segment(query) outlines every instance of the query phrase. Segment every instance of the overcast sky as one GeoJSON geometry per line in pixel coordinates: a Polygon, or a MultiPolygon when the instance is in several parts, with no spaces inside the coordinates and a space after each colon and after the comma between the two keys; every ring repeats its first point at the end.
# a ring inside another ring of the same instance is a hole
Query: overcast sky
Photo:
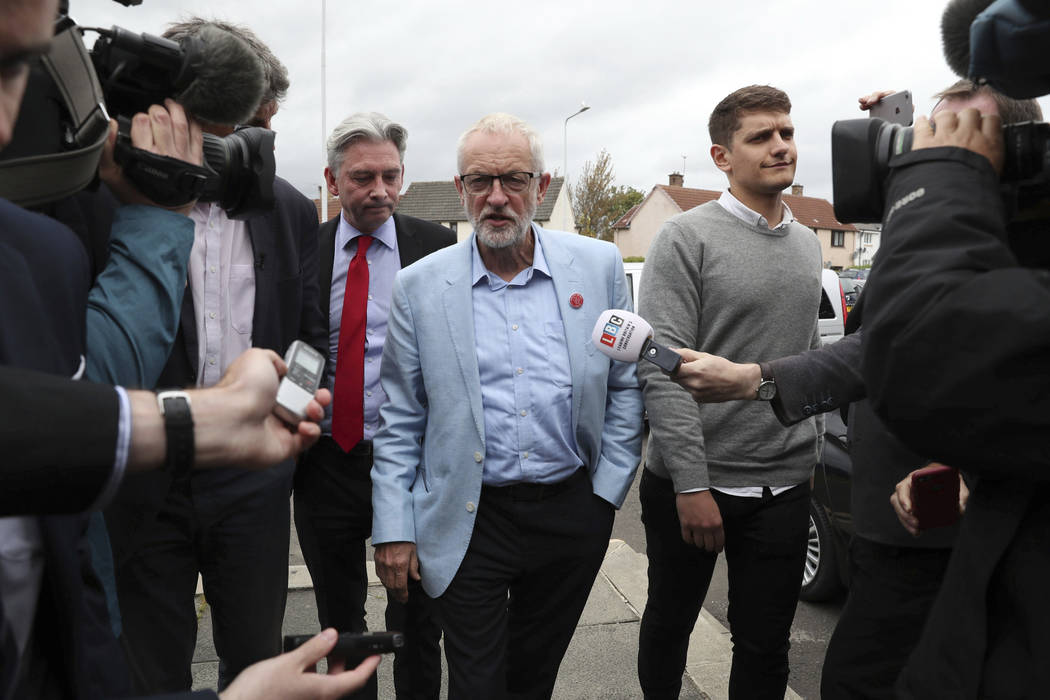
{"type": "MultiPolygon", "coordinates": [[[[721,190],[726,182],[710,161],[706,121],[714,105],[732,90],[757,82],[785,89],[792,101],[799,155],[796,182],[805,185],[805,194],[832,199],[830,129],[835,120],[865,116],[857,108],[857,96],[880,88],[911,89],[920,115],[932,107],[931,95],[955,80],[942,59],[939,28],[942,0],[776,0],[691,0],[510,2],[407,0],[368,2],[328,0],[325,27],[328,131],[351,112],[377,110],[402,123],[409,131],[405,181],[449,179],[455,174],[455,145],[458,135],[486,112],[508,111],[529,121],[544,137],[547,170],[562,173],[565,119],[585,101],[592,109],[568,121],[568,172],[571,180],[604,147],[612,155],[617,183],[647,191],[684,167],[686,186],[721,190]]],[[[159,33],[168,22],[196,14],[246,24],[287,64],[292,82],[289,94],[273,124],[277,134],[278,173],[312,198],[323,181],[321,82],[322,0],[273,1],[267,0],[144,0],[140,7],[126,8],[110,0],[71,0],[71,14],[82,26],[119,25],[138,32],[159,33]]]]}

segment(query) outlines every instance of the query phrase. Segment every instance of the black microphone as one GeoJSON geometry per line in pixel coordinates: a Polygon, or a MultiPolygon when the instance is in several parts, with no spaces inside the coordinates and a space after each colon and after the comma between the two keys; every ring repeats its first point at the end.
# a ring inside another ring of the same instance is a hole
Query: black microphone
{"type": "Polygon", "coordinates": [[[263,65],[247,43],[235,35],[214,25],[205,25],[194,36],[176,39],[187,53],[187,59],[196,77],[174,98],[191,114],[204,122],[225,125],[234,125],[248,123],[256,112],[266,88],[263,65]]]}
{"type": "Polygon", "coordinates": [[[974,19],[990,5],[993,0],[952,0],[946,7],[942,17],[941,26],[943,50],[946,62],[951,70],[961,77],[968,77],[970,70],[970,29],[974,19]]]}

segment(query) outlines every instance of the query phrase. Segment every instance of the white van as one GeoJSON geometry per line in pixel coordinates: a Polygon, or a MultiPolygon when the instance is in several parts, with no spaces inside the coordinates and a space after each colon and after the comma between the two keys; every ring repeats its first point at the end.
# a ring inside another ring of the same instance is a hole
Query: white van
{"type": "MultiPolygon", "coordinates": [[[[818,314],[818,323],[820,335],[824,344],[835,342],[843,337],[846,314],[845,299],[838,275],[833,269],[822,269],[822,294],[818,314]]],[[[633,305],[634,311],[638,311],[639,291],[644,262],[625,262],[624,267],[628,284],[628,289],[633,305]]]]}
{"type": "Polygon", "coordinates": [[[846,316],[846,304],[838,273],[830,269],[822,269],[822,295],[818,313],[818,323],[820,335],[824,344],[830,344],[842,338],[844,334],[844,327],[846,316]]]}
{"type": "Polygon", "coordinates": [[[638,311],[638,297],[642,272],[644,263],[640,262],[625,262],[623,264],[627,279],[627,285],[634,311],[638,311]]]}

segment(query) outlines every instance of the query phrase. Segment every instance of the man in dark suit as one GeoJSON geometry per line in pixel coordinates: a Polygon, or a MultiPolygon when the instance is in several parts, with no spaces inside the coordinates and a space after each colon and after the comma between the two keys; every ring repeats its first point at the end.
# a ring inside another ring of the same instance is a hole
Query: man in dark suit
{"type": "MultiPolygon", "coordinates": [[[[175,479],[164,473],[128,478],[116,503],[106,513],[113,545],[125,643],[137,692],[169,692],[189,689],[198,618],[193,599],[199,572],[212,613],[215,646],[219,659],[219,686],[221,690],[246,666],[281,652],[280,634],[286,598],[290,492],[295,463],[289,460],[266,472],[248,472],[235,464],[175,479]]],[[[281,355],[298,338],[322,350],[324,331],[318,303],[316,216],[313,204],[283,179],[275,179],[275,209],[242,221],[232,220],[215,204],[199,204],[189,213],[196,226],[180,328],[170,357],[158,383],[159,387],[210,386],[217,381],[228,364],[249,346],[272,349],[281,355]]],[[[289,84],[284,66],[248,29],[222,25],[251,45],[264,64],[269,84],[256,115],[258,125],[267,126],[289,84]]],[[[209,23],[195,19],[168,29],[164,36],[177,40],[194,35],[209,23]]],[[[206,125],[206,130],[221,136],[230,132],[233,125],[206,125]]]]}
{"type": "MultiPolygon", "coordinates": [[[[325,381],[335,397],[330,418],[323,423],[324,436],[300,461],[295,482],[295,522],[302,549],[312,578],[322,627],[334,626],[341,631],[365,631],[364,603],[368,584],[365,561],[365,541],[370,537],[372,520],[372,438],[378,427],[378,409],[386,398],[378,379],[394,277],[398,270],[455,241],[455,233],[439,225],[394,213],[403,183],[403,162],[407,131],[378,112],[352,114],[333,130],[327,145],[329,164],[325,171],[328,190],[341,201],[341,213],[319,227],[321,312],[328,321],[327,367],[325,381]]],[[[386,613],[387,628],[404,632],[407,637],[406,649],[395,656],[394,677],[398,698],[438,698],[441,677],[438,643],[440,631],[426,608],[426,595],[416,589],[406,605],[390,599],[386,613]]],[[[363,694],[375,698],[375,682],[363,694]]]]}

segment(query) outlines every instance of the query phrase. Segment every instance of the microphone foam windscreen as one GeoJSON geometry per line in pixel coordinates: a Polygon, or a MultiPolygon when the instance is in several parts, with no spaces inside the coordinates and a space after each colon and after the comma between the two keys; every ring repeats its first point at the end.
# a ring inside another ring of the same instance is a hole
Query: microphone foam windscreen
{"type": "Polygon", "coordinates": [[[626,310],[612,309],[602,312],[592,331],[592,341],[601,352],[613,359],[628,362],[637,362],[642,354],[646,341],[654,334],[651,325],[638,315],[626,310]]]}
{"type": "Polygon", "coordinates": [[[993,0],[952,0],[945,9],[941,23],[943,50],[946,62],[951,70],[961,77],[968,77],[970,62],[970,28],[975,18],[991,4],[993,0]]]}

